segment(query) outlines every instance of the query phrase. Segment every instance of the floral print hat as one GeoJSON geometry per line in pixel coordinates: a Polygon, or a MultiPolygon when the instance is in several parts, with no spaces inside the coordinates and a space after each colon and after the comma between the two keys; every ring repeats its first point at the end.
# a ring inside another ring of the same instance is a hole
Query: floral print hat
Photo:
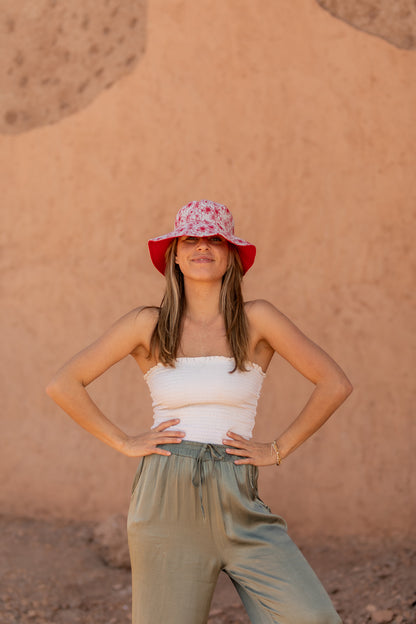
{"type": "Polygon", "coordinates": [[[176,216],[173,231],[161,236],[148,240],[150,256],[155,267],[164,275],[166,266],[165,254],[172,240],[177,237],[186,236],[206,237],[215,235],[219,235],[230,243],[236,246],[243,266],[243,275],[252,266],[256,253],[256,247],[245,240],[239,238],[234,235],[234,220],[228,208],[224,205],[208,200],[201,200],[188,203],[179,210],[176,216]]]}

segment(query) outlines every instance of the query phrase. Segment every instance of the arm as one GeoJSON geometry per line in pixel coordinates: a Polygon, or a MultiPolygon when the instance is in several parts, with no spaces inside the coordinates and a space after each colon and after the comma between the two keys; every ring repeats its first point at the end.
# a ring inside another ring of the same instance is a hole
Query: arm
{"type": "MultiPolygon", "coordinates": [[[[290,425],[277,439],[281,459],[285,458],[322,426],[331,415],[345,400],[352,391],[352,385],[338,364],[324,351],[301,332],[287,317],[266,301],[255,301],[249,310],[249,321],[261,340],[265,341],[272,349],[283,357],[304,376],[316,385],[306,404],[300,413],[290,425]]],[[[236,461],[236,463],[253,463],[257,465],[266,465],[275,463],[275,456],[272,452],[270,443],[254,443],[229,432],[231,442],[227,439],[223,443],[235,447],[228,452],[244,455],[250,459],[236,461]]]]}
{"type": "Polygon", "coordinates": [[[85,387],[116,363],[139,347],[146,348],[155,322],[155,312],[148,309],[131,311],[116,322],[97,340],[69,360],[56,374],[47,386],[46,392],[62,409],[82,427],[109,446],[129,456],[139,456],[155,453],[168,455],[170,452],[157,448],[156,444],[181,441],[182,432],[164,432],[164,429],[179,421],[167,421],[155,429],[136,436],[129,436],[107,418],[90,397],[85,387]]]}

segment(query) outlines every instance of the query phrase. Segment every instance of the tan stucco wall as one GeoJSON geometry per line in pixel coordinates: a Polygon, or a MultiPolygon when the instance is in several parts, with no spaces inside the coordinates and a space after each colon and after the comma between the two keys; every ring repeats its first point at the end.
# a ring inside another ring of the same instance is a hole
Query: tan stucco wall
{"type": "MultiPolygon", "coordinates": [[[[46,395],[43,388],[56,369],[125,312],[141,303],[159,303],[164,279],[153,269],[147,254],[147,238],[170,230],[177,209],[191,199],[208,198],[228,204],[236,219],[237,233],[259,245],[256,266],[246,275],[246,298],[267,297],[338,361],[355,385],[354,393],[318,434],[292,455],[280,469],[264,468],[261,478],[262,494],[287,520],[292,533],[389,533],[412,531],[411,479],[415,479],[412,347],[412,269],[416,154],[416,108],[415,53],[398,49],[335,18],[309,0],[288,3],[208,0],[151,1],[147,9],[146,50],[134,70],[97,96],[90,105],[52,125],[0,138],[0,163],[2,198],[2,393],[1,510],[12,513],[91,519],[126,510],[135,463],[90,437],[59,410],[46,395]]],[[[131,433],[151,424],[151,406],[145,385],[132,360],[125,360],[90,387],[93,395],[106,414],[131,433]]],[[[273,438],[297,415],[313,387],[283,360],[274,358],[261,398],[256,433],[260,440],[273,438]]]]}

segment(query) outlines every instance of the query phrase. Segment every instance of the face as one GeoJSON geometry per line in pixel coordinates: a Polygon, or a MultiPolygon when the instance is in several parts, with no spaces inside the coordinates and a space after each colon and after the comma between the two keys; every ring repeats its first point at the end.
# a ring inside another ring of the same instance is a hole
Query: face
{"type": "Polygon", "coordinates": [[[183,236],[178,239],[175,261],[179,266],[184,276],[194,279],[205,280],[216,280],[221,279],[227,269],[228,263],[229,249],[228,242],[219,236],[201,237],[183,236]]]}

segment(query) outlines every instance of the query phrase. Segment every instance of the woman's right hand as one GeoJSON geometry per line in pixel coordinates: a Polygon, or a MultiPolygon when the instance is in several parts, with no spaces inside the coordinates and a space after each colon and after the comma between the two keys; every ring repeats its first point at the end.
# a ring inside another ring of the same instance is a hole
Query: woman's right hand
{"type": "Polygon", "coordinates": [[[131,457],[140,457],[152,454],[171,455],[170,451],[158,447],[159,444],[176,443],[180,443],[185,435],[184,432],[175,430],[165,431],[168,428],[179,423],[181,419],[171,419],[161,423],[156,427],[144,433],[134,436],[128,436],[119,450],[125,455],[131,457]]]}

